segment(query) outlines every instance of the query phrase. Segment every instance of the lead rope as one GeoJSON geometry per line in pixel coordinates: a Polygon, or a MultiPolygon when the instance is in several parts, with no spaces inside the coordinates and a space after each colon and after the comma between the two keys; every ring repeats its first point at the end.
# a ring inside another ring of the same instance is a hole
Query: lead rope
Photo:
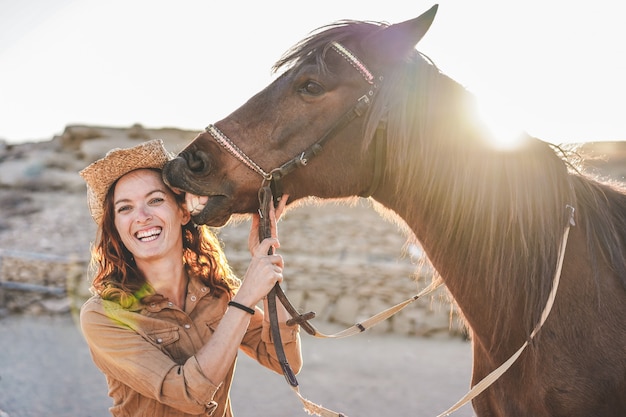
{"type": "MultiPolygon", "coordinates": [[[[316,330],[307,320],[314,317],[314,312],[300,315],[290,303],[277,282],[268,295],[268,307],[270,319],[270,329],[277,356],[287,382],[303,404],[304,409],[308,414],[324,417],[348,417],[344,414],[339,413],[321,406],[305,398],[300,394],[297,379],[286,358],[279,329],[276,305],[276,296],[283,304],[293,318],[286,323],[290,325],[299,324],[310,334],[319,338],[341,338],[360,333],[385,320],[422,296],[433,291],[441,285],[442,281],[437,279],[418,294],[390,308],[385,310],[366,320],[342,331],[331,335],[324,334],[316,330]]],[[[274,203],[270,186],[263,186],[259,191],[260,214],[259,231],[259,241],[271,236],[271,230],[269,214],[269,204],[274,203]]],[[[273,254],[273,248],[270,248],[269,254],[273,254]]]]}
{"type": "MultiPolygon", "coordinates": [[[[302,324],[309,334],[319,338],[341,338],[360,333],[387,319],[417,299],[435,290],[443,283],[440,277],[418,294],[394,306],[379,313],[364,321],[342,331],[331,335],[324,334],[316,330],[307,320],[314,317],[314,313],[299,314],[289,301],[277,282],[268,296],[268,306],[270,310],[270,325],[277,354],[287,381],[302,403],[306,412],[311,415],[316,415],[322,417],[348,417],[344,414],[339,413],[316,404],[305,398],[300,394],[297,380],[286,359],[278,327],[278,323],[275,298],[278,297],[292,316],[287,325],[302,324]]],[[[561,240],[553,284],[547,301],[539,321],[524,344],[506,361],[471,388],[469,392],[447,410],[441,413],[436,417],[446,417],[471,401],[489,387],[513,365],[539,331],[547,319],[552,309],[558,289],[570,228],[575,225],[574,215],[575,207],[567,205],[570,215],[561,240]]],[[[259,190],[260,214],[259,236],[260,240],[271,235],[269,212],[269,206],[273,201],[270,187],[264,186],[259,190]]]]}
{"type": "MultiPolygon", "coordinates": [[[[305,410],[310,414],[326,417],[346,417],[345,415],[329,410],[306,399],[300,394],[297,379],[286,358],[279,329],[276,305],[277,288],[281,288],[277,282],[268,295],[268,306],[270,318],[270,329],[277,356],[282,368],[284,376],[292,389],[297,395],[301,401],[305,410]]],[[[259,191],[259,199],[260,205],[259,240],[261,241],[266,238],[271,237],[271,233],[269,213],[269,204],[273,203],[270,186],[263,186],[259,191]]],[[[273,254],[273,248],[270,248],[269,254],[273,254]]]]}
{"type": "Polygon", "coordinates": [[[555,274],[551,291],[539,321],[531,333],[530,336],[518,350],[506,361],[471,388],[469,392],[450,408],[436,417],[446,417],[453,413],[476,397],[492,384],[511,367],[539,331],[547,319],[550,313],[554,303],[560,279],[570,228],[571,226],[575,226],[574,214],[575,210],[573,206],[567,205],[566,208],[570,210],[570,216],[565,228],[559,250],[555,274]]]}
{"type": "MultiPolygon", "coordinates": [[[[285,377],[290,386],[294,387],[298,387],[298,382],[293,371],[288,362],[284,350],[281,336],[278,324],[278,320],[276,304],[276,289],[280,284],[277,282],[267,296],[270,321],[270,329],[277,356],[285,377]]],[[[269,187],[262,187],[259,191],[259,200],[261,209],[259,213],[260,217],[259,226],[259,242],[271,237],[271,225],[269,217],[269,205],[273,200],[269,187]]],[[[270,247],[268,255],[274,254],[274,248],[270,247]]]]}

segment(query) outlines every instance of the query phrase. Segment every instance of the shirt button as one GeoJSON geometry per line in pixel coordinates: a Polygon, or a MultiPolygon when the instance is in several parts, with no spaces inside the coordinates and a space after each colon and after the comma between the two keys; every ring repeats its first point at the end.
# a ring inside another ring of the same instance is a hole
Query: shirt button
{"type": "Polygon", "coordinates": [[[190,298],[191,301],[195,302],[197,298],[196,297],[195,295],[191,295],[190,298]]]}
{"type": "Polygon", "coordinates": [[[189,324],[184,324],[184,328],[186,329],[190,329],[191,327],[191,325],[189,324]]]}
{"type": "Polygon", "coordinates": [[[173,307],[173,302],[168,302],[168,306],[171,307],[173,307]]]}
{"type": "Polygon", "coordinates": [[[201,290],[201,292],[206,292],[207,290],[207,288],[206,287],[202,287],[201,290]]]}
{"type": "Polygon", "coordinates": [[[155,341],[159,344],[161,344],[163,341],[163,339],[161,338],[159,338],[155,341]]]}
{"type": "Polygon", "coordinates": [[[151,303],[150,306],[151,308],[155,308],[156,307],[156,303],[151,303]]]}

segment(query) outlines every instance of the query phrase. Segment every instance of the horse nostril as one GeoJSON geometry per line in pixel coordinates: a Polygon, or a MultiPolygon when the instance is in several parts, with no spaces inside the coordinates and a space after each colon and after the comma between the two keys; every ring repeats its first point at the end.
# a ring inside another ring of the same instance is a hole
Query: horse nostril
{"type": "Polygon", "coordinates": [[[208,170],[210,165],[209,160],[209,156],[205,152],[201,151],[196,151],[189,154],[187,159],[187,163],[189,168],[192,172],[197,172],[195,173],[202,172],[208,170]]]}

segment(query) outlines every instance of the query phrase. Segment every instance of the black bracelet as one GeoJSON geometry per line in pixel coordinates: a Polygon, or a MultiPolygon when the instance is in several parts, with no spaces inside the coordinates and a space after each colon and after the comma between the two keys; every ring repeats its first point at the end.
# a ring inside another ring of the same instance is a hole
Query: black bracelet
{"type": "Polygon", "coordinates": [[[241,304],[234,301],[229,301],[227,305],[232,306],[242,310],[252,315],[254,315],[255,311],[254,309],[241,304]]]}

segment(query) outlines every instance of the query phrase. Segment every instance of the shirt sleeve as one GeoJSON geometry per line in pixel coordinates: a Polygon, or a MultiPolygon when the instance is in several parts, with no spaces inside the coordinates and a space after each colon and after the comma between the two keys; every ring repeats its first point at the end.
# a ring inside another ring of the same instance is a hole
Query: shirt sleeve
{"type": "Polygon", "coordinates": [[[176,363],[141,334],[141,330],[134,327],[133,315],[137,314],[123,309],[116,304],[92,297],[81,309],[80,320],[82,332],[90,349],[94,362],[105,375],[120,381],[142,395],[189,414],[210,413],[215,406],[213,399],[219,387],[204,376],[194,356],[190,357],[182,366],[176,363]]]}
{"type": "MultiPolygon", "coordinates": [[[[257,314],[253,315],[250,324],[241,344],[241,350],[264,366],[280,374],[283,372],[275,351],[274,342],[272,339],[269,322],[265,321],[264,317],[262,310],[257,309],[257,314]]],[[[280,323],[279,328],[287,361],[294,372],[298,374],[302,366],[302,360],[300,340],[300,325],[289,326],[285,323],[280,323]]]]}

